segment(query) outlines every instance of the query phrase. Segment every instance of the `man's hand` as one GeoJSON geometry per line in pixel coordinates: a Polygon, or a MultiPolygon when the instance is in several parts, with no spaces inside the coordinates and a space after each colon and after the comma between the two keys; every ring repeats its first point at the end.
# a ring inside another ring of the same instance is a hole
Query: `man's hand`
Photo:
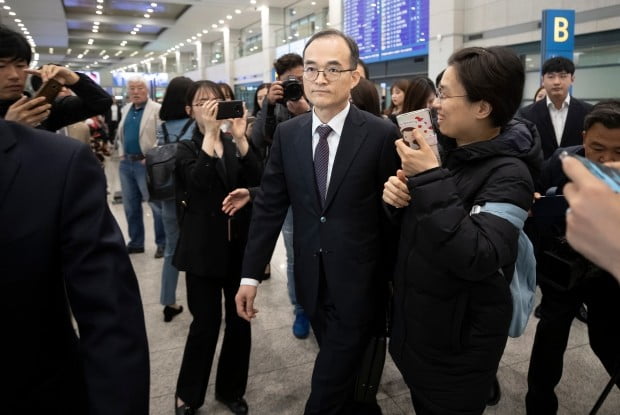
{"type": "Polygon", "coordinates": [[[222,203],[222,211],[228,215],[232,216],[239,210],[245,206],[250,200],[250,194],[248,188],[238,188],[229,193],[226,197],[222,203]]]}
{"type": "Polygon", "coordinates": [[[39,69],[26,69],[25,72],[34,75],[41,77],[42,81],[45,82],[52,78],[64,85],[71,86],[78,82],[80,78],[76,73],[69,69],[65,67],[56,65],[44,65],[39,69]]]}
{"type": "Polygon", "coordinates": [[[403,171],[399,169],[396,176],[391,176],[384,185],[383,197],[383,201],[388,204],[397,208],[402,208],[408,206],[411,198],[407,184],[407,179],[403,171]]]}
{"type": "Polygon", "coordinates": [[[238,292],[235,298],[236,306],[238,315],[242,318],[248,321],[256,317],[258,310],[253,307],[254,301],[257,294],[257,287],[249,285],[240,285],[238,292]]]}
{"type": "Polygon", "coordinates": [[[17,122],[32,127],[36,127],[49,117],[51,106],[49,103],[45,103],[45,97],[34,98],[29,100],[26,96],[22,96],[21,98],[9,107],[4,120],[17,122]]]}
{"type": "Polygon", "coordinates": [[[274,105],[280,100],[284,97],[284,92],[281,81],[274,81],[270,87],[267,96],[268,103],[271,105],[274,105]]]}
{"type": "Polygon", "coordinates": [[[287,101],[286,105],[289,112],[290,112],[296,116],[307,112],[310,110],[310,105],[303,96],[298,100],[296,101],[287,101]]]}
{"type": "Polygon", "coordinates": [[[412,148],[402,139],[396,140],[396,148],[401,160],[403,170],[406,176],[410,177],[422,172],[439,166],[439,163],[433,151],[419,131],[415,130],[413,132],[416,141],[420,148],[417,150],[412,148]]]}

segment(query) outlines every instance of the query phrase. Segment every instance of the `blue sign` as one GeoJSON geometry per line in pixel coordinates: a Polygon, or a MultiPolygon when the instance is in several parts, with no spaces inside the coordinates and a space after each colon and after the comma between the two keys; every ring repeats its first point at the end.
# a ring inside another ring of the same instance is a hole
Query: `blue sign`
{"type": "Polygon", "coordinates": [[[542,21],[541,58],[541,63],[552,57],[563,56],[573,61],[575,26],[575,10],[555,10],[550,9],[543,10],[542,21]]]}

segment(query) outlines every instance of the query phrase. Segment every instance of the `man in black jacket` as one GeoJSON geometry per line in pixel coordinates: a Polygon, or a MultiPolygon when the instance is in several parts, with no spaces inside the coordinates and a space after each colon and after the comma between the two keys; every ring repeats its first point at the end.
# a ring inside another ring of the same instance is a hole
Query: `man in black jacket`
{"type": "Polygon", "coordinates": [[[74,72],[65,67],[54,65],[44,65],[38,70],[27,69],[32,57],[31,49],[26,39],[20,34],[0,25],[0,117],[8,121],[14,121],[30,126],[51,131],[55,131],[63,127],[106,112],[112,104],[112,97],[86,75],[74,72]],[[52,103],[46,103],[43,97],[30,99],[24,89],[28,74],[39,76],[43,82],[53,78],[73,91],[76,96],[67,96],[57,99],[52,103]]]}
{"type": "Polygon", "coordinates": [[[553,57],[544,62],[542,69],[542,83],[547,93],[547,98],[534,103],[520,110],[520,116],[535,123],[541,138],[544,160],[548,159],[557,148],[578,145],[582,143],[581,131],[586,114],[591,110],[592,106],[571,96],[569,92],[574,80],[575,67],[572,61],[563,57],[553,57]]]}
{"type": "MultiPolygon", "coordinates": [[[[526,397],[527,415],[554,415],[558,408],[558,401],[554,391],[562,376],[564,353],[566,349],[572,322],[581,304],[585,303],[588,308],[588,332],[592,349],[610,374],[616,373],[620,367],[620,288],[612,276],[584,259],[561,241],[565,233],[565,208],[555,212],[555,224],[550,224],[553,212],[539,209],[549,200],[538,199],[533,208],[534,220],[543,224],[546,231],[541,232],[542,253],[537,256],[538,266],[543,268],[545,275],[554,276],[552,281],[542,280],[539,284],[543,293],[541,318],[537,326],[528,373],[528,391],[526,397]],[[571,284],[571,274],[575,278],[571,284]],[[563,267],[562,263],[571,263],[563,267]]],[[[585,119],[583,136],[585,145],[558,149],[544,164],[539,189],[541,193],[550,188],[556,188],[556,194],[561,194],[567,179],[563,172],[559,156],[562,151],[583,156],[592,161],[601,163],[620,161],[620,100],[597,103],[585,119]]]]}

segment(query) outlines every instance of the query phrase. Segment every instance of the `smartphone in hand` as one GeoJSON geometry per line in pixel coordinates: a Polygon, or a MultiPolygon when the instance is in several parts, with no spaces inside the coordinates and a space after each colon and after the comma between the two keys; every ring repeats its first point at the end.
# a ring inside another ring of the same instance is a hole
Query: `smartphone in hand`
{"type": "Polygon", "coordinates": [[[218,110],[217,114],[216,119],[220,120],[222,119],[241,118],[244,114],[243,101],[237,100],[231,101],[218,101],[218,110]]]}
{"type": "Polygon", "coordinates": [[[55,101],[54,100],[60,92],[63,86],[62,84],[54,79],[50,79],[44,83],[39,90],[35,94],[34,98],[43,97],[45,98],[45,102],[51,104],[55,101]]]}
{"type": "Polygon", "coordinates": [[[615,169],[600,163],[594,162],[584,157],[574,154],[568,154],[567,152],[563,152],[561,156],[562,158],[568,156],[573,157],[580,161],[594,176],[601,180],[615,192],[620,194],[620,170],[615,169]]]}

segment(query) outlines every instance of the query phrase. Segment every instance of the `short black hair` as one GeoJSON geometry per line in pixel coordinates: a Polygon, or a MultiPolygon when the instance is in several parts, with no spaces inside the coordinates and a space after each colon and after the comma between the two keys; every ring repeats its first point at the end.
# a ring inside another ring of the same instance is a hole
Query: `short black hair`
{"type": "Polygon", "coordinates": [[[490,119],[494,127],[504,127],[512,118],[522,102],[525,73],[523,64],[517,55],[509,48],[496,46],[487,48],[477,47],[464,48],[452,54],[447,63],[455,68],[458,78],[464,87],[468,101],[475,102],[483,100],[489,103],[492,108],[490,115],[490,119]]]}
{"type": "Polygon", "coordinates": [[[615,129],[620,128],[620,100],[612,99],[602,101],[596,104],[586,116],[584,120],[584,131],[588,131],[594,124],[599,123],[609,129],[615,129]]]}
{"type": "Polygon", "coordinates": [[[172,79],[167,86],[163,99],[159,113],[160,119],[164,121],[183,119],[189,117],[185,110],[186,99],[188,91],[194,82],[189,77],[179,76],[172,79]]]}
{"type": "Polygon", "coordinates": [[[353,39],[342,32],[336,29],[330,28],[315,33],[307,42],[304,47],[303,52],[303,56],[307,48],[312,42],[319,38],[331,36],[339,37],[343,39],[346,43],[349,49],[350,53],[350,59],[349,64],[351,69],[355,69],[359,62],[359,49],[357,43],[353,39]]]}
{"type": "Polygon", "coordinates": [[[216,99],[220,100],[224,100],[224,95],[220,88],[218,84],[212,81],[207,80],[195,81],[189,88],[186,97],[186,105],[191,107],[193,103],[193,99],[200,89],[205,89],[210,90],[214,94],[216,99]]]}
{"type": "Polygon", "coordinates": [[[548,73],[559,72],[565,72],[570,74],[574,74],[575,70],[575,66],[573,62],[569,59],[561,56],[557,56],[548,59],[543,63],[542,68],[542,74],[544,75],[548,73]]]}
{"type": "Polygon", "coordinates": [[[303,58],[299,54],[295,53],[289,53],[281,56],[273,62],[273,66],[279,78],[283,73],[298,67],[303,66],[303,58]]]}
{"type": "Polygon", "coordinates": [[[31,47],[25,37],[24,37],[19,33],[10,29],[4,25],[0,25],[0,58],[8,58],[14,61],[24,61],[28,64],[30,64],[32,57],[32,52],[31,47]]]}

